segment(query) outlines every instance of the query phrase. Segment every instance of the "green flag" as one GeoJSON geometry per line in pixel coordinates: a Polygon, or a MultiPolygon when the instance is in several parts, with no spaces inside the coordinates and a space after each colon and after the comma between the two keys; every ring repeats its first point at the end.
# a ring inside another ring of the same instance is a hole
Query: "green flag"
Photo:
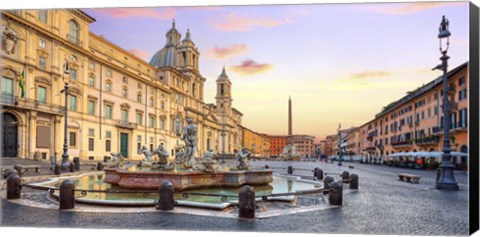
{"type": "Polygon", "coordinates": [[[23,69],[21,75],[19,82],[19,86],[21,90],[21,98],[24,98],[25,92],[25,69],[23,69]]]}

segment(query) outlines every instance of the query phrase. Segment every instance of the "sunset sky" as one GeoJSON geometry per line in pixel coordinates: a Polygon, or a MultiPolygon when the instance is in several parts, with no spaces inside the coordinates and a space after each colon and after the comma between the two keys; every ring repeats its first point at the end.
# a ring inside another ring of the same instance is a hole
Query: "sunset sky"
{"type": "Polygon", "coordinates": [[[440,75],[440,71],[431,71],[432,67],[440,63],[437,34],[442,15],[446,15],[450,22],[451,39],[449,69],[468,61],[468,3],[424,3],[337,4],[248,6],[186,7],[82,9],[98,21],[90,25],[90,30],[138,56],[148,62],[153,54],[165,45],[165,35],[174,19],[183,39],[188,28],[190,27],[191,37],[200,51],[200,72],[207,80],[205,87],[205,102],[214,103],[215,81],[224,64],[233,85],[233,105],[244,114],[243,125],[260,132],[279,135],[287,133],[287,102],[290,95],[293,102],[293,129],[295,134],[307,134],[316,136],[318,140],[336,132],[339,122],[344,127],[358,126],[370,120],[386,105],[440,75]]]}

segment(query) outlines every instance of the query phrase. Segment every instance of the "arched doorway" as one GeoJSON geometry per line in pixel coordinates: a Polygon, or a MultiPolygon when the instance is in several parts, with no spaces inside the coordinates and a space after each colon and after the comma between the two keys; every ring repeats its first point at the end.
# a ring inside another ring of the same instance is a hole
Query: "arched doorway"
{"type": "Polygon", "coordinates": [[[3,138],[2,145],[2,151],[1,157],[17,157],[18,153],[18,121],[16,117],[12,114],[10,113],[3,113],[2,116],[2,133],[3,138]]]}

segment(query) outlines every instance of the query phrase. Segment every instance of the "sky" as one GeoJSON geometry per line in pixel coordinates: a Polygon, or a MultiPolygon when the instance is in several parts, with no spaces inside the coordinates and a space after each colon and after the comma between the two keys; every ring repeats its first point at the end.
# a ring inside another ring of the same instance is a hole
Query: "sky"
{"type": "Polygon", "coordinates": [[[431,71],[440,62],[439,44],[437,36],[442,14],[450,20],[450,32],[449,65],[452,69],[468,60],[468,2],[421,2],[414,3],[320,4],[287,5],[130,8],[100,8],[83,10],[98,21],[90,25],[90,30],[148,62],[153,54],[166,44],[165,34],[171,27],[173,18],[183,39],[190,28],[191,38],[201,52],[199,66],[200,72],[206,79],[204,97],[206,103],[214,103],[216,81],[224,65],[232,84],[233,106],[243,113],[243,125],[256,131],[274,135],[287,135],[288,97],[292,97],[293,109],[293,133],[315,135],[319,141],[327,135],[336,133],[339,123],[344,128],[361,125],[372,119],[386,105],[402,97],[411,91],[441,75],[440,71],[431,71]]]}

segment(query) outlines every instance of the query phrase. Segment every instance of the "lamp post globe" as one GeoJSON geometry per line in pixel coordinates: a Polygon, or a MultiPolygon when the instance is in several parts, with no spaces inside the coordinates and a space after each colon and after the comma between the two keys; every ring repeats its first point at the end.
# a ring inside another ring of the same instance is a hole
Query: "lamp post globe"
{"type": "Polygon", "coordinates": [[[436,184],[436,189],[453,190],[458,190],[459,188],[454,176],[454,166],[451,162],[452,156],[451,157],[450,136],[450,129],[451,117],[450,119],[451,108],[450,103],[448,97],[448,91],[449,91],[447,74],[448,66],[448,61],[449,57],[447,53],[449,46],[449,37],[451,34],[449,31],[449,21],[444,15],[440,24],[438,37],[439,39],[439,48],[441,55],[440,59],[442,63],[433,69],[441,69],[443,72],[443,104],[442,108],[444,116],[442,121],[444,133],[443,144],[443,150],[442,161],[440,167],[440,177],[436,184]],[[443,45],[445,42],[445,46],[443,45]]]}

